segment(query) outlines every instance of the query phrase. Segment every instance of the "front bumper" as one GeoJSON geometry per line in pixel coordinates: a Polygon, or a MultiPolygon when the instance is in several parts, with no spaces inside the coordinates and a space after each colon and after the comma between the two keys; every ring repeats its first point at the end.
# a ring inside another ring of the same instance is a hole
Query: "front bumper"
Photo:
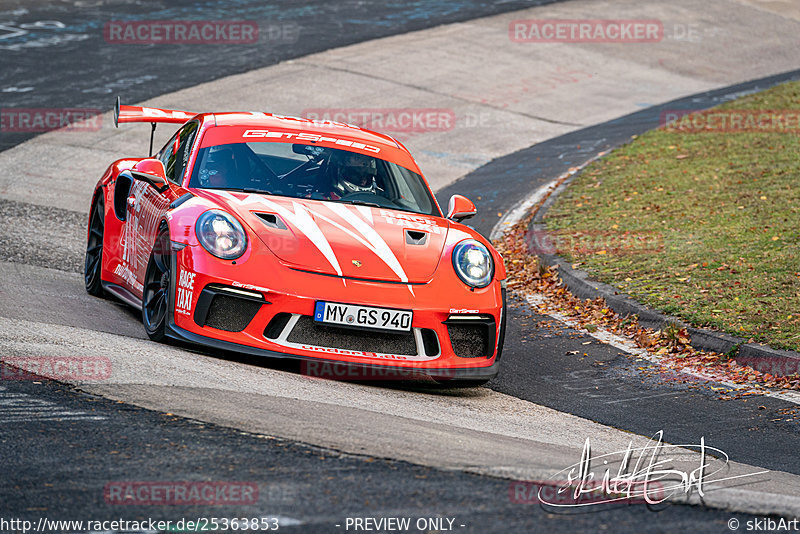
{"type": "Polygon", "coordinates": [[[505,294],[497,281],[486,288],[470,292],[458,280],[454,287],[453,280],[435,280],[425,284],[404,284],[344,279],[299,271],[282,266],[270,272],[279,272],[279,280],[264,276],[264,270],[248,269],[215,259],[191,246],[174,251],[173,276],[167,330],[170,337],[210,347],[256,355],[300,360],[307,374],[355,379],[372,379],[426,376],[441,380],[488,380],[497,374],[505,320],[505,294]],[[369,340],[380,341],[379,337],[392,338],[381,333],[357,331],[360,346],[352,348],[336,344],[354,338],[330,336],[333,342],[305,342],[293,329],[301,324],[310,329],[321,328],[310,320],[317,300],[414,310],[411,339],[397,340],[404,350],[369,350],[369,340]],[[237,292],[250,294],[249,302],[258,301],[243,323],[206,324],[209,313],[209,289],[220,293],[219,288],[231,288],[230,298],[237,292]],[[478,338],[480,328],[486,331],[485,344],[470,351],[464,351],[471,341],[478,338]],[[458,326],[468,334],[452,342],[450,334],[458,326]],[[356,371],[343,373],[341,363],[356,371]]]}
{"type": "Polygon", "coordinates": [[[297,360],[301,362],[301,371],[308,376],[323,378],[374,381],[410,380],[422,378],[430,378],[442,382],[453,380],[486,381],[498,375],[500,363],[498,359],[493,359],[488,366],[477,367],[447,368],[428,367],[424,368],[411,368],[407,366],[399,366],[337,360],[273,351],[256,347],[234,343],[196,334],[173,325],[168,328],[168,335],[174,339],[216,349],[272,358],[297,360]]]}

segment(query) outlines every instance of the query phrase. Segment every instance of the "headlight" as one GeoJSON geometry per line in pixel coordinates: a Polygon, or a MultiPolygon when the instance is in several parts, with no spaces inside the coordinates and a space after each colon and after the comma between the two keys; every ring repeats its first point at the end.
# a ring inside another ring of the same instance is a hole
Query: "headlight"
{"type": "Polygon", "coordinates": [[[470,286],[478,288],[486,287],[491,282],[494,272],[493,260],[490,252],[484,245],[477,241],[472,239],[468,239],[460,242],[455,246],[452,255],[453,265],[456,272],[460,279],[470,286]]]}
{"type": "Polygon", "coordinates": [[[245,251],[247,244],[246,235],[240,223],[232,216],[222,210],[209,210],[200,215],[196,223],[196,234],[201,245],[211,254],[222,259],[231,260],[240,257],[245,251]]]}

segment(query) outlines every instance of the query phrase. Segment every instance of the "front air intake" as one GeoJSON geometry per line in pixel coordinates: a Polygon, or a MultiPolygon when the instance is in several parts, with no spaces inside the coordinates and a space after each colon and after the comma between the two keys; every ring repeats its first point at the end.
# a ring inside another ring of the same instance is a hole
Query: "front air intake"
{"type": "Polygon", "coordinates": [[[205,326],[229,332],[239,332],[244,330],[255,316],[263,304],[268,304],[259,292],[247,291],[236,288],[216,285],[209,285],[204,288],[199,297],[195,308],[194,319],[199,326],[205,326]]]}
{"type": "Polygon", "coordinates": [[[302,315],[297,321],[287,338],[288,342],[315,346],[385,354],[410,355],[417,355],[418,351],[415,338],[413,332],[393,333],[351,329],[319,324],[310,316],[302,315]]]}
{"type": "Polygon", "coordinates": [[[444,323],[447,327],[452,348],[457,357],[464,358],[490,358],[494,352],[496,328],[494,318],[490,316],[477,315],[473,316],[465,315],[461,316],[451,316],[444,323]]]}

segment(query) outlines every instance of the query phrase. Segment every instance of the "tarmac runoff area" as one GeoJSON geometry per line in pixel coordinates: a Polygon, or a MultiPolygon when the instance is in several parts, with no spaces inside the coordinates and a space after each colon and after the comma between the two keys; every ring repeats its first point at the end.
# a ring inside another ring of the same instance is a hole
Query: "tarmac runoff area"
{"type": "MultiPolygon", "coordinates": [[[[686,95],[800,67],[798,13],[785,4],[715,0],[698,5],[684,0],[673,2],[568,2],[411,33],[333,50],[165,95],[140,104],[188,110],[262,110],[295,116],[311,110],[434,109],[455,120],[454,126],[398,135],[416,157],[434,189],[442,188],[489,160],[556,136],[686,95]],[[665,38],[658,43],[513,43],[509,38],[509,23],[516,19],[593,19],[599,11],[608,19],[658,19],[663,21],[665,38]]],[[[590,438],[595,456],[644,445],[647,439],[485,389],[433,392],[326,381],[242,362],[215,358],[145,341],[136,314],[85,294],[80,274],[25,264],[25,258],[0,263],[4,281],[0,306],[0,340],[7,356],[96,356],[109,358],[113,371],[109,380],[76,384],[85,391],[148,408],[257,433],[277,436],[353,453],[406,460],[418,464],[527,480],[550,478],[579,462],[585,439],[590,438]]],[[[0,196],[8,201],[86,213],[93,185],[110,161],[146,151],[149,125],[127,126],[116,131],[107,113],[98,132],[51,132],[0,154],[0,196]]],[[[800,514],[800,477],[771,471],[726,483],[724,489],[705,488],[705,505],[753,513],[800,514]]],[[[723,477],[754,474],[763,470],[731,462],[723,477]]],[[[686,452],[680,462],[690,472],[700,464],[697,453],[686,452]]],[[[33,235],[36,247],[71,248],[33,235]]],[[[156,146],[162,145],[173,131],[163,126],[157,131],[156,146]]],[[[78,228],[75,239],[83,240],[84,228],[78,228]]]]}

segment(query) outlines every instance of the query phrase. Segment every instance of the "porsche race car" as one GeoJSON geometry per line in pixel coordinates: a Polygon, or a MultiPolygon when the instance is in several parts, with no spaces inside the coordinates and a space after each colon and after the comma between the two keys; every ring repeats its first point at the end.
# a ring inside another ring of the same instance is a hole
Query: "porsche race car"
{"type": "Polygon", "coordinates": [[[95,187],[90,209],[85,264],[85,290],[96,296],[111,295],[140,310],[145,331],[152,340],[177,339],[216,349],[342,365],[349,368],[417,373],[443,383],[482,384],[497,374],[506,325],[505,274],[502,258],[486,239],[461,221],[477,213],[473,202],[454,194],[445,217],[417,164],[404,146],[394,138],[351,125],[257,112],[198,113],[123,105],[117,100],[114,123],[173,123],[181,126],[163,148],[150,158],[123,158],[111,164],[95,187]]]}

